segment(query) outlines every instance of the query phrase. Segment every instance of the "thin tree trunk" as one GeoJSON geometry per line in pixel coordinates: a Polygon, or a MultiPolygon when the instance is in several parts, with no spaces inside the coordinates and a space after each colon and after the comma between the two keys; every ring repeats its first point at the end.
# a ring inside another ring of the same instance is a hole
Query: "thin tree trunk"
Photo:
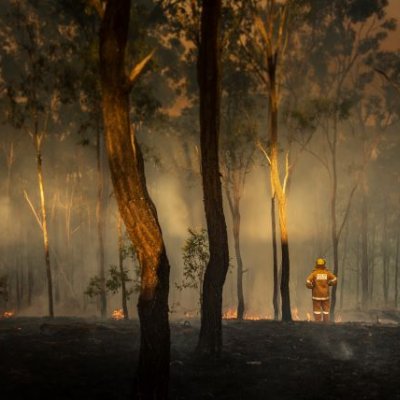
{"type": "Polygon", "coordinates": [[[245,307],[243,289],[243,264],[240,249],[240,225],[241,221],[240,212],[240,192],[239,181],[237,174],[238,171],[227,171],[227,181],[225,185],[225,191],[232,217],[232,227],[237,268],[236,292],[237,294],[237,319],[241,321],[244,317],[245,307]],[[233,197],[232,199],[231,189],[233,193],[233,197]]]}
{"type": "Polygon", "coordinates": [[[387,242],[388,242],[387,231],[387,203],[385,202],[383,222],[382,248],[383,266],[383,286],[384,306],[387,307],[388,305],[389,280],[389,258],[387,242]]]}
{"type": "Polygon", "coordinates": [[[290,269],[289,246],[287,227],[286,204],[286,197],[284,184],[282,185],[279,172],[278,145],[278,96],[276,84],[276,65],[272,59],[268,59],[268,72],[270,88],[269,93],[269,111],[270,149],[270,165],[271,181],[273,189],[273,193],[275,193],[278,204],[278,211],[281,240],[281,255],[282,259],[281,270],[281,285],[280,283],[282,306],[282,321],[292,321],[291,313],[289,284],[290,276],[290,269]]]}
{"type": "Polygon", "coordinates": [[[134,246],[141,269],[141,285],[138,304],[141,336],[138,368],[135,386],[135,397],[139,399],[168,399],[170,351],[170,332],[168,319],[169,263],[155,207],[147,191],[144,169],[144,160],[129,118],[130,109],[129,94],[133,84],[133,79],[126,76],[124,58],[129,26],[131,0],[108,0],[102,21],[100,32],[100,62],[103,114],[105,130],[106,145],[114,191],[120,213],[130,238],[134,246]]]}
{"type": "Polygon", "coordinates": [[[49,316],[54,318],[53,286],[52,285],[52,272],[50,260],[49,240],[47,222],[47,216],[45,204],[45,199],[43,177],[42,165],[41,142],[42,138],[37,131],[35,127],[34,142],[36,152],[37,170],[38,181],[40,198],[41,212],[41,220],[43,239],[45,257],[46,271],[47,280],[48,298],[48,304],[49,316]]]}
{"type": "Polygon", "coordinates": [[[276,226],[276,222],[275,199],[275,195],[273,194],[271,198],[271,214],[272,236],[273,263],[273,299],[274,317],[274,321],[279,319],[279,287],[278,264],[277,243],[276,226]]]}
{"type": "Polygon", "coordinates": [[[244,316],[245,308],[243,289],[243,266],[241,254],[240,249],[240,222],[239,201],[234,199],[235,207],[233,218],[233,232],[235,252],[237,264],[237,295],[238,299],[237,314],[237,319],[242,320],[244,316]]]}
{"type": "MultiPolygon", "coordinates": [[[[332,142],[330,145],[332,161],[332,181],[331,204],[331,236],[333,253],[334,267],[334,275],[338,276],[339,268],[339,241],[337,225],[336,205],[337,203],[337,162],[336,158],[337,134],[337,122],[335,117],[334,123],[333,134],[334,136],[332,142]]],[[[331,302],[330,317],[333,322],[335,318],[336,295],[337,291],[337,286],[333,286],[332,291],[331,302]]]]}
{"type": "Polygon", "coordinates": [[[118,233],[118,238],[119,260],[119,268],[121,279],[121,285],[122,303],[122,307],[125,321],[129,318],[128,313],[127,300],[126,283],[124,277],[125,277],[124,268],[123,262],[124,262],[123,246],[122,223],[122,219],[119,213],[118,216],[118,227],[117,225],[118,233]]]}
{"type": "Polygon", "coordinates": [[[107,312],[107,303],[105,281],[105,263],[104,240],[104,176],[102,158],[103,142],[101,138],[100,127],[97,125],[97,174],[98,180],[97,203],[96,208],[97,228],[99,251],[99,262],[100,292],[100,310],[102,318],[106,318],[107,312]]]}
{"type": "Polygon", "coordinates": [[[223,210],[218,151],[220,112],[220,49],[219,38],[221,14],[221,0],[204,0],[202,4],[200,44],[199,50],[197,75],[200,92],[200,135],[202,176],[204,203],[209,241],[209,248],[210,258],[204,275],[203,292],[203,299],[201,307],[201,326],[197,350],[219,356],[222,346],[222,294],[229,263],[229,256],[226,224],[223,210]]]}
{"type": "Polygon", "coordinates": [[[362,204],[361,209],[362,216],[361,217],[361,245],[362,249],[361,266],[362,293],[361,304],[361,309],[365,311],[367,310],[369,306],[368,302],[369,298],[369,269],[368,260],[369,262],[368,253],[368,209],[365,176],[363,178],[362,204]]]}
{"type": "Polygon", "coordinates": [[[396,244],[395,263],[395,294],[394,303],[396,310],[398,306],[398,300],[399,272],[400,267],[399,262],[399,258],[400,234],[400,230],[397,231],[396,244]]]}
{"type": "Polygon", "coordinates": [[[372,305],[373,303],[374,288],[375,266],[375,259],[376,233],[376,229],[375,225],[373,225],[372,230],[372,237],[370,245],[370,249],[371,249],[370,253],[369,268],[370,266],[369,291],[369,304],[372,305]]]}

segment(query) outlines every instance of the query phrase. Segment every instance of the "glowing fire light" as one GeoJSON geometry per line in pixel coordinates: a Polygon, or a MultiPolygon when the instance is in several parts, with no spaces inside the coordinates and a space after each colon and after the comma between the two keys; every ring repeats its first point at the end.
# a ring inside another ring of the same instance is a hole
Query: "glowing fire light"
{"type": "Polygon", "coordinates": [[[293,309],[292,310],[292,319],[298,321],[300,320],[298,309],[297,307],[293,309]]]}
{"type": "Polygon", "coordinates": [[[311,314],[307,312],[307,321],[310,322],[311,320],[311,314]]]}
{"type": "Polygon", "coordinates": [[[124,314],[122,309],[117,309],[112,312],[112,319],[117,320],[125,319],[124,318],[124,314]]]}
{"type": "Polygon", "coordinates": [[[9,318],[13,317],[15,313],[12,311],[5,311],[2,316],[4,318],[9,318]]]}
{"type": "Polygon", "coordinates": [[[237,317],[237,311],[233,309],[229,309],[223,313],[223,319],[236,319],[237,317]]]}
{"type": "Polygon", "coordinates": [[[336,318],[335,317],[335,322],[339,323],[342,322],[342,318],[341,314],[338,314],[336,318]]]}
{"type": "MultiPolygon", "coordinates": [[[[263,315],[265,316],[255,314],[247,313],[245,313],[243,319],[245,320],[260,321],[258,320],[270,319],[270,315],[263,315]]],[[[224,312],[222,317],[223,319],[228,320],[237,319],[237,310],[232,308],[230,308],[224,312]]]]}

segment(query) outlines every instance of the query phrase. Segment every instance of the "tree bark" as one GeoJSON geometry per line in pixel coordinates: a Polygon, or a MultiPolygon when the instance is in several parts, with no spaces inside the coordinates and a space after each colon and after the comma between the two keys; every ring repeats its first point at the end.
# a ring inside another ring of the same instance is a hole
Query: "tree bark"
{"type": "Polygon", "coordinates": [[[41,143],[42,138],[37,131],[37,127],[35,127],[35,132],[33,137],[36,153],[37,169],[37,173],[39,189],[41,210],[41,223],[43,239],[44,251],[45,255],[46,273],[47,280],[48,298],[48,305],[49,315],[52,319],[54,316],[54,304],[53,297],[52,274],[50,259],[49,240],[47,222],[47,218],[44,189],[43,176],[42,164],[41,143]]]}
{"type": "Polygon", "coordinates": [[[361,309],[365,311],[369,306],[368,302],[369,298],[369,269],[368,246],[368,207],[367,200],[366,185],[363,181],[362,203],[361,212],[362,212],[361,225],[361,245],[362,249],[361,264],[361,279],[362,283],[361,288],[362,288],[361,305],[361,309]]]}
{"type": "Polygon", "coordinates": [[[270,88],[269,93],[269,121],[270,157],[270,165],[271,181],[274,194],[275,193],[278,204],[278,217],[280,229],[281,243],[281,255],[282,259],[281,270],[281,282],[280,286],[282,305],[282,321],[292,321],[290,302],[290,292],[289,288],[290,272],[289,243],[288,239],[286,207],[287,203],[284,185],[281,182],[279,170],[278,145],[278,96],[276,84],[276,61],[270,59],[269,62],[268,72],[270,88]]]}
{"type": "Polygon", "coordinates": [[[244,317],[245,307],[243,289],[243,264],[240,249],[240,218],[239,205],[236,199],[235,202],[235,210],[233,218],[233,232],[235,253],[237,264],[237,295],[238,299],[237,314],[237,319],[242,320],[244,317]]]}
{"type": "Polygon", "coordinates": [[[387,202],[385,202],[383,221],[382,247],[383,269],[383,278],[382,282],[383,284],[383,288],[384,306],[387,307],[388,305],[389,281],[389,260],[388,247],[387,242],[388,244],[387,223],[387,202]]]}
{"type": "Polygon", "coordinates": [[[121,285],[122,307],[125,321],[129,318],[128,311],[127,302],[127,298],[126,283],[124,278],[125,276],[123,263],[124,263],[123,245],[122,224],[122,219],[119,213],[118,216],[118,227],[117,225],[118,234],[119,264],[119,268],[121,279],[121,285]]]}
{"type": "Polygon", "coordinates": [[[397,310],[398,304],[398,295],[399,289],[398,291],[399,281],[399,273],[400,265],[399,258],[400,234],[400,230],[397,231],[396,241],[395,260],[395,292],[394,305],[397,310]]]}
{"type": "Polygon", "coordinates": [[[99,265],[100,289],[100,311],[102,319],[106,318],[107,312],[107,304],[105,280],[105,263],[104,240],[104,172],[102,160],[103,148],[103,143],[99,126],[97,126],[97,179],[98,179],[96,211],[97,227],[98,240],[99,250],[98,254],[99,258],[99,265]]]}
{"type": "Polygon", "coordinates": [[[168,395],[169,365],[170,357],[170,334],[168,314],[169,272],[170,268],[156,210],[147,190],[142,153],[130,124],[129,115],[130,108],[129,94],[132,83],[126,76],[124,58],[129,26],[131,0],[108,0],[100,30],[100,64],[103,114],[105,130],[105,139],[114,190],[120,213],[133,244],[141,267],[141,285],[138,304],[141,336],[138,369],[135,384],[135,397],[139,399],[166,399],[168,395]]]}
{"type": "Polygon", "coordinates": [[[272,195],[271,200],[271,214],[272,236],[273,263],[273,299],[274,317],[274,321],[279,319],[279,287],[278,264],[277,244],[276,223],[275,199],[275,195],[272,195]]]}
{"type": "Polygon", "coordinates": [[[200,94],[200,137],[202,178],[204,202],[209,242],[209,249],[210,257],[205,273],[203,287],[203,299],[201,309],[201,326],[197,350],[219,356],[222,346],[222,294],[229,263],[227,232],[225,219],[223,211],[221,183],[220,179],[218,146],[220,121],[220,48],[219,37],[221,14],[221,0],[204,0],[202,4],[200,41],[197,74],[200,94]]]}

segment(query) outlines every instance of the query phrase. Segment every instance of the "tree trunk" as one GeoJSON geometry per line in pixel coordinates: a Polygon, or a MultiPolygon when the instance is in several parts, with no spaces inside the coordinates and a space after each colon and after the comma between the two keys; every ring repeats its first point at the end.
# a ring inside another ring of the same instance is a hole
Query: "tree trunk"
{"type": "Polygon", "coordinates": [[[278,147],[278,97],[276,83],[276,64],[270,59],[268,71],[270,87],[269,94],[269,114],[270,146],[271,150],[270,159],[270,170],[272,187],[277,199],[278,205],[278,211],[281,240],[281,255],[282,259],[281,270],[281,285],[280,283],[282,306],[282,321],[292,321],[290,302],[290,292],[289,288],[290,272],[289,243],[288,239],[286,209],[286,198],[285,189],[281,182],[279,170],[278,147]]]}
{"type": "Polygon", "coordinates": [[[240,249],[240,221],[239,202],[237,198],[234,201],[233,226],[233,233],[234,241],[235,253],[237,264],[237,295],[238,299],[237,314],[237,319],[242,320],[244,316],[245,306],[244,302],[243,285],[243,266],[241,254],[240,249]]]}
{"type": "Polygon", "coordinates": [[[273,300],[274,316],[274,320],[279,320],[279,286],[278,265],[277,242],[276,227],[276,223],[275,200],[275,195],[272,195],[271,200],[271,213],[272,235],[273,262],[273,300]]]}
{"type": "Polygon", "coordinates": [[[44,248],[46,269],[47,282],[48,296],[48,305],[49,315],[52,319],[54,316],[53,287],[52,286],[52,272],[50,260],[49,240],[47,222],[47,216],[45,204],[45,199],[43,178],[42,163],[41,145],[42,137],[38,133],[35,127],[34,142],[36,152],[37,170],[38,181],[40,198],[41,212],[41,222],[44,248]]]}
{"type": "Polygon", "coordinates": [[[369,288],[369,301],[370,307],[373,303],[374,289],[375,267],[375,254],[376,248],[375,250],[376,242],[376,227],[374,224],[372,227],[372,231],[371,235],[372,237],[370,245],[370,250],[371,248],[370,255],[369,265],[370,269],[369,288]]]}
{"type": "Polygon", "coordinates": [[[369,269],[368,260],[369,262],[368,253],[368,210],[367,199],[366,186],[364,181],[363,187],[362,198],[362,205],[361,210],[362,214],[361,221],[361,246],[362,250],[361,263],[361,279],[362,283],[361,288],[362,288],[361,307],[363,311],[367,310],[369,306],[368,302],[369,298],[369,269]]]}
{"type": "Polygon", "coordinates": [[[121,279],[121,287],[122,303],[122,307],[125,321],[129,318],[128,312],[127,301],[126,282],[124,278],[125,277],[124,268],[123,261],[124,263],[123,245],[122,224],[122,220],[120,214],[118,214],[118,227],[117,225],[118,233],[118,240],[119,268],[121,279]]]}
{"type": "MultiPolygon", "coordinates": [[[[330,146],[332,159],[332,177],[331,208],[331,236],[333,253],[334,269],[334,275],[338,276],[339,266],[339,240],[337,226],[336,204],[337,202],[337,162],[336,158],[337,132],[337,122],[335,118],[333,132],[334,130],[334,137],[330,146]]],[[[336,295],[337,291],[337,286],[333,286],[332,290],[331,301],[330,318],[333,322],[335,318],[336,295]]]]}
{"type": "Polygon", "coordinates": [[[98,185],[97,198],[96,211],[97,227],[99,251],[99,262],[100,292],[100,311],[102,319],[106,318],[107,312],[107,303],[105,281],[105,268],[104,235],[103,237],[104,229],[104,181],[103,156],[102,158],[103,150],[103,142],[101,138],[100,127],[97,125],[97,171],[98,185]]]}
{"type": "Polygon", "coordinates": [[[382,246],[383,269],[383,288],[384,306],[387,307],[388,305],[389,279],[389,258],[387,242],[388,242],[387,231],[387,203],[385,202],[383,222],[382,246]]]}
{"type": "Polygon", "coordinates": [[[113,186],[120,213],[133,244],[141,267],[141,285],[138,304],[141,336],[138,368],[135,386],[135,397],[139,399],[168,399],[168,390],[170,352],[170,334],[168,314],[169,272],[170,268],[156,210],[147,190],[144,169],[144,160],[129,119],[129,94],[132,83],[126,76],[124,59],[128,33],[131,0],[108,0],[100,30],[100,64],[102,95],[102,103],[106,144],[113,186]]]}
{"type": "Polygon", "coordinates": [[[222,294],[229,263],[229,256],[226,224],[223,211],[221,181],[220,180],[218,147],[220,120],[220,48],[219,37],[221,14],[221,0],[204,0],[202,4],[200,42],[197,74],[199,87],[200,107],[200,134],[202,178],[204,203],[208,234],[210,258],[204,275],[203,292],[203,299],[201,307],[201,326],[197,350],[219,356],[222,346],[222,294]]]}
{"type": "Polygon", "coordinates": [[[400,230],[398,230],[397,233],[396,241],[395,260],[395,292],[394,305],[397,310],[398,304],[398,297],[399,273],[400,266],[399,265],[399,258],[400,234],[400,230]]]}

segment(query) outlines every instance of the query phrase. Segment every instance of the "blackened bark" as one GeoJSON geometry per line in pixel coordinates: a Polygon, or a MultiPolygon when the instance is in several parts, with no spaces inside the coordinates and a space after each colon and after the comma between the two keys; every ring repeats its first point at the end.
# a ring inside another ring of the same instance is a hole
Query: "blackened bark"
{"type": "Polygon", "coordinates": [[[125,277],[124,266],[123,242],[122,225],[122,220],[120,215],[118,215],[118,224],[117,228],[118,232],[118,238],[119,270],[121,278],[121,293],[122,307],[125,321],[129,318],[128,312],[127,299],[127,294],[125,277]]]}
{"type": "Polygon", "coordinates": [[[234,207],[235,209],[233,215],[233,232],[235,253],[237,264],[237,295],[238,299],[237,312],[237,319],[242,320],[244,317],[245,308],[243,288],[243,265],[240,248],[240,220],[239,203],[238,199],[235,199],[234,202],[235,203],[234,207]]]}
{"type": "Polygon", "coordinates": [[[203,287],[203,299],[201,309],[201,326],[198,345],[198,351],[218,355],[222,346],[222,293],[229,262],[227,234],[225,219],[223,211],[221,183],[220,179],[218,146],[220,119],[220,51],[219,36],[221,13],[221,0],[204,0],[202,4],[200,41],[197,72],[200,95],[200,135],[202,176],[204,203],[209,241],[209,249],[210,257],[205,273],[203,287]]]}
{"type": "Polygon", "coordinates": [[[399,289],[398,291],[399,281],[399,269],[400,267],[399,262],[399,258],[400,234],[400,230],[397,231],[396,243],[395,262],[395,296],[394,300],[395,308],[399,307],[398,306],[398,295],[399,289]]]}
{"type": "Polygon", "coordinates": [[[361,227],[361,248],[362,253],[361,260],[361,299],[361,308],[364,310],[368,309],[369,291],[369,269],[368,246],[368,213],[367,196],[366,189],[364,183],[364,189],[362,195],[362,205],[361,212],[362,210],[361,227]]]}
{"type": "Polygon", "coordinates": [[[387,242],[388,244],[387,213],[387,202],[385,201],[384,213],[383,220],[383,227],[382,244],[383,274],[383,278],[382,282],[383,284],[383,288],[384,306],[386,307],[388,306],[389,288],[389,260],[388,247],[387,242]]]}
{"type": "Polygon", "coordinates": [[[272,235],[273,262],[273,300],[274,316],[274,320],[279,320],[279,288],[278,265],[277,243],[276,226],[276,222],[275,199],[275,194],[271,198],[271,213],[272,235]]]}
{"type": "Polygon", "coordinates": [[[97,199],[96,210],[97,228],[99,251],[98,255],[99,259],[100,295],[100,312],[102,318],[106,318],[107,312],[107,304],[105,278],[105,262],[104,239],[104,189],[103,156],[102,158],[103,150],[103,142],[100,131],[99,125],[97,128],[97,180],[98,178],[97,187],[97,199]]]}
{"type": "Polygon", "coordinates": [[[133,244],[141,267],[141,285],[138,304],[141,334],[139,361],[135,389],[135,399],[166,399],[168,395],[170,348],[170,335],[168,315],[169,272],[170,268],[155,207],[148,193],[144,173],[144,161],[129,120],[129,89],[131,85],[125,73],[124,57],[128,33],[130,9],[131,4],[130,0],[108,0],[100,30],[100,62],[103,116],[104,120],[106,145],[114,190],[120,213],[133,244]]]}

